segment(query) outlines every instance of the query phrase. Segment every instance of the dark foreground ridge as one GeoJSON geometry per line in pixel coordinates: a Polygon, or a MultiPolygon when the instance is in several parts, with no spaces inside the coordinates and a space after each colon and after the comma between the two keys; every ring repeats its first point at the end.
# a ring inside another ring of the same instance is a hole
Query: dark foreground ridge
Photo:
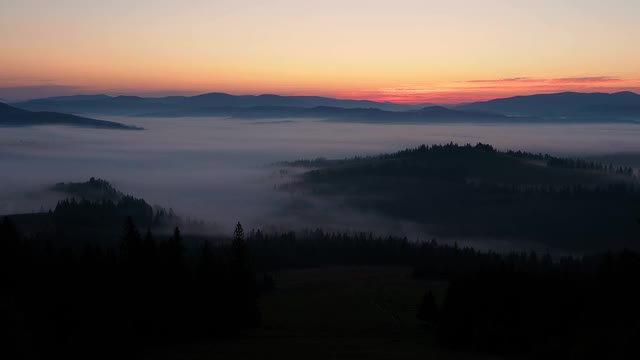
{"type": "MultiPolygon", "coordinates": [[[[378,237],[370,233],[340,233],[317,230],[297,231],[244,231],[239,222],[232,235],[189,237],[191,223],[167,233],[156,227],[154,212],[145,201],[121,193],[104,180],[92,179],[86,183],[60,183],[53,188],[75,198],[61,201],[52,212],[6,217],[0,223],[0,332],[2,359],[79,358],[140,358],[161,359],[222,357],[239,359],[275,356],[283,360],[305,358],[408,359],[437,358],[444,359],[557,357],[574,358],[635,358],[640,340],[640,288],[636,279],[640,276],[640,255],[635,251],[623,250],[553,258],[549,254],[532,252],[497,253],[430,241],[413,241],[401,236],[378,237]],[[119,231],[106,241],[96,242],[95,236],[117,225],[119,231]],[[47,226],[35,228],[43,218],[47,226]]],[[[631,213],[636,227],[640,212],[631,213]]],[[[578,163],[563,163],[562,167],[575,167],[578,163]]],[[[481,144],[482,151],[493,151],[481,144]]]]}
{"type": "Polygon", "coordinates": [[[82,127],[121,130],[142,130],[142,128],[131,126],[116,122],[88,118],[67,114],[55,112],[34,112],[21,109],[0,103],[0,126],[9,127],[35,126],[40,125],[62,125],[82,127]]]}
{"type": "Polygon", "coordinates": [[[334,358],[347,353],[355,358],[384,359],[390,355],[402,359],[421,359],[426,353],[446,359],[473,358],[491,355],[521,358],[548,356],[617,358],[638,352],[640,288],[635,280],[640,274],[640,255],[628,250],[585,257],[564,257],[554,261],[549,255],[532,253],[498,254],[429,241],[416,243],[400,237],[378,238],[369,234],[327,233],[320,230],[277,233],[253,231],[246,235],[239,223],[231,238],[187,242],[176,228],[171,236],[142,235],[130,218],[125,220],[117,247],[88,246],[75,250],[22,235],[8,218],[0,224],[0,257],[2,333],[8,344],[1,349],[11,358],[44,359],[53,355],[68,358],[140,358],[143,353],[154,359],[198,358],[220,353],[233,360],[267,354],[285,359],[301,358],[315,345],[321,348],[305,357],[311,359],[334,358]]]}

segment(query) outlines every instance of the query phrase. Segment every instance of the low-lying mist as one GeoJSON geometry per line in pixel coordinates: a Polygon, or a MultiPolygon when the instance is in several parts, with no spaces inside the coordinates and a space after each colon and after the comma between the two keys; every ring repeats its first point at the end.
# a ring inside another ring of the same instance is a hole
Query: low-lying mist
{"type": "Polygon", "coordinates": [[[31,212],[53,207],[62,196],[44,190],[56,182],[85,181],[92,177],[105,179],[124,192],[176,211],[180,215],[219,224],[229,230],[239,220],[248,228],[265,227],[280,229],[319,227],[330,230],[361,230],[417,236],[428,236],[421,227],[354,211],[343,206],[340,201],[330,202],[275,190],[277,185],[290,180],[289,176],[268,165],[281,161],[319,157],[338,158],[391,152],[422,144],[487,142],[499,149],[523,150],[565,156],[603,157],[612,162],[616,161],[615,154],[624,153],[627,158],[640,155],[640,126],[630,124],[488,125],[463,124],[405,125],[384,125],[325,122],[305,119],[283,122],[209,118],[135,118],[114,117],[107,119],[142,127],[147,130],[134,132],[53,126],[0,129],[0,214],[31,212]]]}

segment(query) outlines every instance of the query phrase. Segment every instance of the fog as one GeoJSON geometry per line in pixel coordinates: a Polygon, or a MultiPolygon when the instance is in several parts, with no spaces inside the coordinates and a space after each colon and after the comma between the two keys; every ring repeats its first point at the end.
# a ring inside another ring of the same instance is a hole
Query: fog
{"type": "Polygon", "coordinates": [[[238,220],[250,228],[272,226],[282,227],[299,226],[403,232],[415,234],[420,232],[414,225],[383,220],[371,214],[361,214],[325,201],[297,196],[274,190],[274,185],[287,180],[275,168],[266,166],[278,161],[320,157],[337,158],[358,155],[370,155],[394,151],[423,144],[485,142],[498,148],[550,153],[554,155],[602,157],[614,162],[618,153],[626,159],[640,159],[640,126],[631,124],[495,125],[460,124],[410,125],[362,124],[328,122],[301,119],[292,121],[248,121],[214,118],[136,118],[95,116],[99,118],[144,127],[146,131],[127,131],[48,126],[0,129],[0,214],[38,211],[42,207],[51,208],[60,196],[43,190],[56,182],[83,181],[95,176],[110,181],[117,189],[161,206],[173,208],[178,214],[220,224],[229,229],[238,220]]]}

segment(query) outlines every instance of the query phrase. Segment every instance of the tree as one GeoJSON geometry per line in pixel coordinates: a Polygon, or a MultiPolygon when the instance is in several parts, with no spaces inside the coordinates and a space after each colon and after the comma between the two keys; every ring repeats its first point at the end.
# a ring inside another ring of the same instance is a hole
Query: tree
{"type": "Polygon", "coordinates": [[[6,242],[18,242],[19,236],[18,231],[15,225],[11,219],[7,217],[4,217],[0,226],[0,239],[6,242]]]}
{"type": "Polygon", "coordinates": [[[171,263],[178,268],[182,268],[184,264],[184,254],[185,250],[183,245],[181,233],[179,228],[175,227],[173,234],[168,243],[168,255],[171,263]]]}
{"type": "Polygon", "coordinates": [[[244,231],[242,226],[240,222],[238,222],[235,229],[233,236],[232,247],[232,255],[233,259],[237,262],[242,263],[246,262],[247,258],[247,246],[244,235],[244,231]]]}
{"type": "Polygon", "coordinates": [[[143,244],[145,251],[151,254],[155,253],[155,241],[152,234],[150,229],[148,227],[145,237],[143,241],[143,244]]]}
{"type": "Polygon", "coordinates": [[[417,314],[417,319],[427,322],[432,323],[436,322],[438,315],[438,307],[436,303],[435,298],[432,291],[428,291],[424,296],[417,314]]]}
{"type": "Polygon", "coordinates": [[[2,290],[2,286],[11,284],[16,286],[17,282],[8,281],[12,273],[21,273],[15,268],[21,265],[20,256],[21,256],[20,245],[20,236],[16,227],[12,220],[5,216],[0,225],[0,290],[2,290]]]}
{"type": "Polygon", "coordinates": [[[132,217],[128,216],[125,220],[123,227],[121,238],[120,248],[122,256],[125,261],[133,262],[139,260],[142,255],[142,240],[140,234],[133,221],[132,217]]]}
{"type": "Polygon", "coordinates": [[[205,240],[200,250],[196,264],[196,274],[198,277],[198,279],[204,282],[209,281],[214,271],[214,256],[210,246],[209,241],[205,240]]]}

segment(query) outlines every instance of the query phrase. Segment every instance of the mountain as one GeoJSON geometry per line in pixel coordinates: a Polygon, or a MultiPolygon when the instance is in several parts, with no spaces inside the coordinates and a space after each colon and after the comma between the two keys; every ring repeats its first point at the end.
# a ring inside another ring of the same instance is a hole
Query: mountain
{"type": "Polygon", "coordinates": [[[531,96],[520,96],[473,103],[459,106],[455,109],[463,110],[490,111],[515,116],[552,116],[575,117],[640,117],[640,95],[632,92],[604,93],[587,93],[563,92],[564,93],[529,95],[531,96]]]}
{"type": "Polygon", "coordinates": [[[84,95],[54,97],[32,100],[16,103],[12,105],[28,110],[39,111],[55,111],[69,113],[102,114],[135,115],[146,113],[173,112],[192,112],[202,108],[225,107],[241,108],[254,107],[285,107],[310,108],[322,106],[346,108],[373,108],[391,111],[395,111],[416,109],[416,105],[405,105],[386,102],[379,102],[364,100],[346,100],[313,96],[284,96],[268,94],[260,95],[243,95],[239,96],[222,93],[208,93],[195,96],[173,96],[153,98],[130,96],[84,95]]]}
{"type": "Polygon", "coordinates": [[[499,114],[475,111],[461,111],[438,106],[431,106],[416,110],[400,111],[389,111],[376,108],[347,108],[324,106],[319,106],[311,108],[278,106],[258,106],[254,107],[212,107],[144,114],[140,116],[168,117],[191,116],[195,117],[204,116],[229,117],[243,119],[272,119],[295,118],[306,118],[321,119],[329,121],[373,123],[418,123],[444,121],[509,121],[508,117],[499,114]]]}
{"type": "Polygon", "coordinates": [[[83,127],[103,128],[108,129],[135,130],[140,130],[140,128],[110,121],[99,120],[61,113],[53,112],[34,112],[20,109],[1,103],[0,104],[0,126],[10,126],[14,127],[19,126],[50,125],[67,125],[83,127]]]}
{"type": "Polygon", "coordinates": [[[562,93],[519,96],[460,105],[448,108],[427,104],[411,105],[363,100],[348,100],[314,96],[285,96],[269,94],[257,95],[232,95],[224,93],[210,93],[193,96],[142,97],[133,96],[83,95],[52,97],[11,104],[17,107],[33,111],[51,111],[78,114],[108,114],[112,115],[173,117],[190,116],[226,116],[240,118],[250,118],[307,117],[341,121],[388,122],[418,122],[439,120],[468,121],[485,120],[538,122],[547,121],[579,122],[608,121],[633,121],[640,118],[640,95],[631,92],[607,93],[586,93],[564,92],[562,93]]]}

